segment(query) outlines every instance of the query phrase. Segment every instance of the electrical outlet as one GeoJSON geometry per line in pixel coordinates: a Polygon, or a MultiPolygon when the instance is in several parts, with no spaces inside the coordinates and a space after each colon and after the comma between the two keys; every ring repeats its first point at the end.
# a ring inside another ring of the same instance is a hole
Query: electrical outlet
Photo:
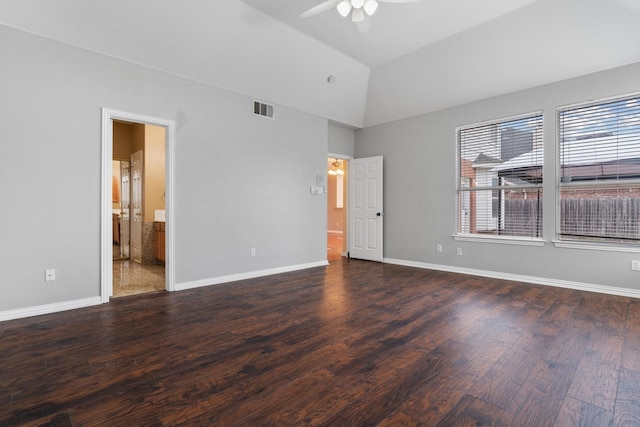
{"type": "Polygon", "coordinates": [[[437,247],[437,252],[441,253],[443,252],[443,248],[442,244],[438,244],[437,247]]]}
{"type": "Polygon", "coordinates": [[[634,271],[640,271],[640,260],[632,260],[631,263],[631,270],[634,271]]]}
{"type": "Polygon", "coordinates": [[[55,279],[55,269],[46,269],[45,272],[45,281],[47,282],[56,280],[55,279]]]}
{"type": "Polygon", "coordinates": [[[251,249],[250,253],[252,257],[255,257],[256,255],[256,248],[251,248],[251,249]]]}
{"type": "Polygon", "coordinates": [[[458,256],[462,256],[463,253],[462,248],[458,248],[456,249],[456,253],[458,256]]]}

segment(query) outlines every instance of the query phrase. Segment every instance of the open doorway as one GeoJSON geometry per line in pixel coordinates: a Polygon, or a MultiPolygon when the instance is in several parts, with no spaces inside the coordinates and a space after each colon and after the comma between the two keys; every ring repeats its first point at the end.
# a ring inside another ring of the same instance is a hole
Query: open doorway
{"type": "Polygon", "coordinates": [[[171,214],[173,210],[171,202],[173,191],[173,167],[172,159],[175,122],[105,109],[103,109],[102,241],[101,272],[101,297],[103,302],[108,302],[110,297],[124,296],[161,290],[173,290],[174,284],[172,262],[173,246],[171,214]]]}
{"type": "Polygon", "coordinates": [[[165,127],[142,123],[113,120],[113,160],[112,164],[113,224],[113,296],[118,297],[165,290],[165,240],[164,236],[165,204],[165,127]]]}
{"type": "Polygon", "coordinates": [[[327,160],[327,235],[327,261],[340,260],[346,253],[346,228],[347,220],[346,199],[346,181],[347,167],[348,163],[346,159],[334,156],[330,156],[327,160]]]}

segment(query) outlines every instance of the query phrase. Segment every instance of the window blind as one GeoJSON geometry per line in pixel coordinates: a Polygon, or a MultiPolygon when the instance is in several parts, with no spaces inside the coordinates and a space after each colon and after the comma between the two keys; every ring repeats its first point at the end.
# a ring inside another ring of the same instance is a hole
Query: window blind
{"type": "Polygon", "coordinates": [[[558,123],[560,192],[560,210],[559,233],[561,239],[599,241],[640,242],[640,96],[607,100],[558,110],[558,123]]]}
{"type": "Polygon", "coordinates": [[[543,168],[542,113],[534,113],[523,116],[463,127],[458,130],[458,167],[459,171],[458,202],[458,234],[511,236],[536,238],[542,235],[542,192],[543,168]]]}

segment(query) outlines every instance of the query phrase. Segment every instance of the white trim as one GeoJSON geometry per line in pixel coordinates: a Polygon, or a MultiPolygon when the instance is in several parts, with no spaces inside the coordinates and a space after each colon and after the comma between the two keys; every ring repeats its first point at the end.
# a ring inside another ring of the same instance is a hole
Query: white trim
{"type": "Polygon", "coordinates": [[[484,236],[461,234],[457,234],[452,236],[454,240],[460,241],[475,242],[498,244],[504,244],[528,246],[544,246],[547,240],[535,238],[527,238],[511,236],[484,236]]]}
{"type": "Polygon", "coordinates": [[[42,315],[83,308],[91,306],[100,305],[102,302],[100,297],[92,297],[84,299],[68,301],[43,305],[5,311],[0,312],[0,321],[5,321],[42,315]]]}
{"type": "Polygon", "coordinates": [[[105,108],[102,108],[102,157],[101,210],[101,291],[100,296],[102,303],[107,303],[113,292],[113,283],[112,236],[110,232],[112,225],[112,204],[111,200],[112,188],[113,128],[112,123],[114,119],[130,122],[147,124],[165,127],[166,131],[165,154],[165,189],[166,193],[165,202],[166,222],[165,220],[166,242],[165,287],[167,291],[175,291],[175,273],[174,269],[175,251],[174,236],[175,224],[173,216],[175,211],[174,199],[175,139],[175,121],[163,119],[105,108]]]}
{"type": "Polygon", "coordinates": [[[638,245],[632,246],[623,245],[623,244],[618,245],[607,243],[572,241],[568,241],[554,240],[553,243],[557,248],[563,248],[587,250],[632,253],[640,253],[640,248],[638,245]]]}
{"type": "Polygon", "coordinates": [[[312,268],[319,267],[323,267],[329,265],[328,261],[324,261],[274,268],[230,275],[175,284],[174,290],[179,291],[220,284],[237,281],[267,276],[284,273],[312,268]]]}
{"type": "Polygon", "coordinates": [[[112,243],[107,249],[107,243],[114,238],[108,234],[112,226],[107,223],[112,220],[112,215],[107,214],[113,210],[112,195],[112,174],[113,146],[112,148],[113,130],[111,112],[103,107],[102,112],[102,141],[101,160],[102,166],[101,189],[101,222],[100,245],[101,251],[100,260],[100,277],[101,289],[100,294],[101,302],[105,303],[109,302],[109,298],[112,294],[113,280],[113,266],[112,243]]]}
{"type": "Polygon", "coordinates": [[[569,281],[508,273],[480,270],[468,268],[434,264],[385,258],[385,263],[412,267],[450,272],[505,280],[519,282],[555,287],[572,289],[582,291],[636,298],[640,298],[640,290],[586,283],[569,281]]]}
{"type": "Polygon", "coordinates": [[[353,159],[353,156],[339,154],[329,153],[327,155],[328,158],[334,158],[344,160],[349,160],[353,159]]]}

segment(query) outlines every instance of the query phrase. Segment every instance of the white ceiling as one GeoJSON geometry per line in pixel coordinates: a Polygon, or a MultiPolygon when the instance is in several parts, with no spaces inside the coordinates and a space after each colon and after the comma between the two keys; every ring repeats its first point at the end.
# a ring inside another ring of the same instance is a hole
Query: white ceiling
{"type": "Polygon", "coordinates": [[[377,11],[371,18],[371,26],[369,31],[360,33],[350,18],[342,18],[335,9],[307,18],[301,18],[299,14],[314,6],[324,2],[324,0],[241,0],[282,22],[327,44],[370,67],[375,67],[448,37],[512,12],[538,0],[423,0],[417,3],[396,4],[392,3],[380,3],[377,11]]]}

